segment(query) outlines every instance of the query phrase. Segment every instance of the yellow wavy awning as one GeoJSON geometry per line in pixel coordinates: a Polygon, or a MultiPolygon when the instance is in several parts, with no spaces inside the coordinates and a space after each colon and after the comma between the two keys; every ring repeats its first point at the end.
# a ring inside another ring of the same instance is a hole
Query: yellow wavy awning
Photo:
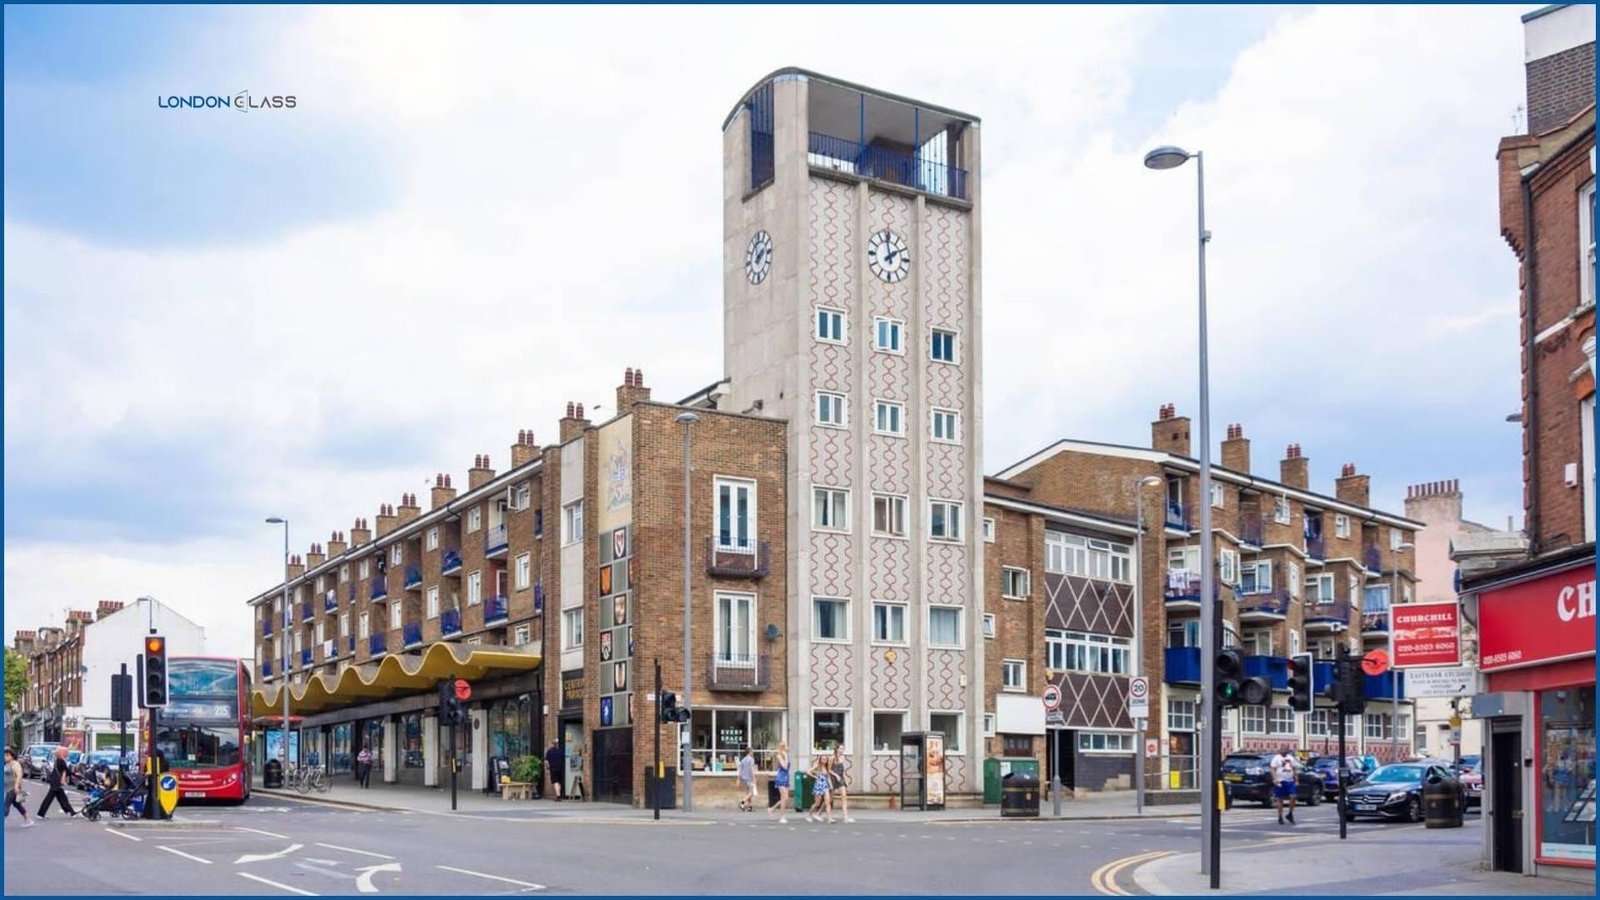
{"type": "MultiPolygon", "coordinates": [[[[536,669],[542,661],[539,654],[508,648],[469,647],[452,643],[434,643],[419,654],[387,655],[377,663],[347,667],[334,677],[320,672],[302,683],[289,686],[290,715],[309,715],[397,695],[433,690],[439,681],[454,676],[472,681],[536,669]]],[[[252,717],[282,716],[282,685],[273,685],[254,689],[251,700],[252,717]]]]}

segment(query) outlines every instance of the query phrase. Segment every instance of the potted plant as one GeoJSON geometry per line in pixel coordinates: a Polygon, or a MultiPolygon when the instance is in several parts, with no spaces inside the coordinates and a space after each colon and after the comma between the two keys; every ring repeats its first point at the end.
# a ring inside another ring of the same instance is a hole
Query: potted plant
{"type": "Polygon", "coordinates": [[[536,786],[540,783],[542,768],[542,761],[538,756],[530,755],[526,755],[515,758],[511,767],[511,778],[515,781],[532,784],[536,786]]]}

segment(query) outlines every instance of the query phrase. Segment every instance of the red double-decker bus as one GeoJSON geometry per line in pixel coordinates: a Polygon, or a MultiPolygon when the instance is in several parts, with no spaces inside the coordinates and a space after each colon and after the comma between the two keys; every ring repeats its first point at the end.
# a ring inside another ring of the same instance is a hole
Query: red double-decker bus
{"type": "Polygon", "coordinates": [[[180,800],[217,799],[243,802],[249,798],[252,771],[244,740],[250,731],[249,714],[250,671],[245,662],[237,658],[175,657],[168,660],[168,705],[158,712],[155,746],[165,756],[167,767],[178,778],[180,800]]]}

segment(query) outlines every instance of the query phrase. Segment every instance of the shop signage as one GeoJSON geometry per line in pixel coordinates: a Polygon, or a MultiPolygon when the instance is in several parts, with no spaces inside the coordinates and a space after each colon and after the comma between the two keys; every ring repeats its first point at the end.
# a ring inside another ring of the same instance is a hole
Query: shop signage
{"type": "Polygon", "coordinates": [[[1595,569],[1591,560],[1576,567],[1517,584],[1483,591],[1479,596],[1479,629],[1480,669],[1487,671],[1510,669],[1543,663],[1594,655],[1596,646],[1595,629],[1595,569]]]}
{"type": "Polygon", "coordinates": [[[1391,609],[1393,652],[1392,667],[1399,669],[1423,667],[1454,666],[1460,664],[1460,629],[1459,606],[1456,602],[1396,604],[1391,609]]]}
{"type": "Polygon", "coordinates": [[[1469,667],[1446,667],[1442,668],[1414,668],[1407,671],[1404,688],[1407,696],[1414,698],[1438,698],[1466,696],[1474,692],[1475,670],[1469,667]]]}
{"type": "Polygon", "coordinates": [[[582,672],[576,673],[564,673],[561,685],[563,706],[575,706],[581,704],[584,691],[584,677],[582,672]]]}

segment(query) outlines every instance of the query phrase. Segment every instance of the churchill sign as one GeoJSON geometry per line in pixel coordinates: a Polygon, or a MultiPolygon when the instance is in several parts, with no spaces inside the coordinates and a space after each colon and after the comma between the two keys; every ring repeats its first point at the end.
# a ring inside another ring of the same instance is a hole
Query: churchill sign
{"type": "Polygon", "coordinates": [[[1460,663],[1459,605],[1454,602],[1400,604],[1392,607],[1393,649],[1393,668],[1455,666],[1460,663]]]}

